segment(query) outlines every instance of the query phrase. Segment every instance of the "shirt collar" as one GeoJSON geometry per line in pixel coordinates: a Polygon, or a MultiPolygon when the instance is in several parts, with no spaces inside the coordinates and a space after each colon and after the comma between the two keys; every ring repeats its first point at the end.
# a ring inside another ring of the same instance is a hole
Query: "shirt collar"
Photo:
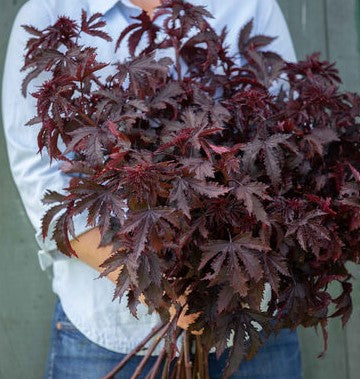
{"type": "Polygon", "coordinates": [[[90,0],[89,5],[90,11],[92,14],[97,13],[105,14],[106,13],[112,9],[119,1],[130,8],[141,9],[140,7],[134,4],[129,0],[90,0]]]}

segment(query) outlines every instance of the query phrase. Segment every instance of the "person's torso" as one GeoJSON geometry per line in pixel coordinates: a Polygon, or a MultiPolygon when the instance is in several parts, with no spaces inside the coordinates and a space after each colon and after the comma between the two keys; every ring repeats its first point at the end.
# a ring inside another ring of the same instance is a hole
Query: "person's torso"
{"type": "MultiPolygon", "coordinates": [[[[158,322],[160,317],[156,314],[149,315],[145,306],[141,303],[138,308],[138,320],[132,316],[126,306],[127,302],[125,295],[120,303],[112,300],[115,285],[106,278],[95,280],[98,276],[98,272],[77,259],[65,257],[53,262],[53,276],[52,289],[60,298],[65,313],[70,320],[87,338],[101,346],[116,352],[127,353],[131,351],[158,322]]],[[[102,12],[107,23],[106,30],[114,40],[110,43],[87,35],[79,42],[84,45],[91,45],[97,47],[98,60],[102,62],[114,62],[126,59],[128,55],[126,44],[122,44],[115,54],[115,41],[126,26],[135,21],[131,17],[139,14],[140,9],[128,0],[119,1],[111,0],[47,0],[46,4],[53,17],[53,23],[59,15],[64,15],[76,20],[80,20],[82,7],[89,13],[102,12]]],[[[228,31],[227,40],[231,54],[236,51],[237,39],[240,28],[255,16],[257,0],[193,0],[190,3],[206,6],[215,18],[207,19],[218,33],[226,26],[228,31]]],[[[101,72],[104,79],[110,72],[113,67],[109,66],[101,72]]],[[[152,354],[158,354],[161,347],[160,343],[152,354]]],[[[172,49],[160,53],[172,56],[172,49]]],[[[143,38],[142,45],[146,42],[143,38]]]]}

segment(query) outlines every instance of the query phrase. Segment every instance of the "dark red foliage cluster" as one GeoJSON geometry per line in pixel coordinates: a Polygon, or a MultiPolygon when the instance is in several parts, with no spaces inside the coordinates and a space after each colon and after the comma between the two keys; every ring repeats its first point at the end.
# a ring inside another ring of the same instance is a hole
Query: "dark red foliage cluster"
{"type": "Polygon", "coordinates": [[[212,15],[203,7],[192,5],[182,0],[164,0],[156,10],[154,18],[165,17],[162,27],[156,26],[144,11],[120,36],[117,47],[128,37],[130,59],[114,64],[113,75],[102,81],[97,74],[106,64],[97,61],[95,48],[78,45],[79,37],[83,32],[108,40],[99,13],[90,17],[83,13],[81,24],[64,17],[44,30],[26,27],[32,37],[28,44],[24,70],[30,70],[24,82],[24,94],[29,82],[41,72],[48,71],[52,76],[34,95],[37,99],[37,115],[29,124],[42,123],[38,141],[40,152],[44,147],[52,158],[64,160],[64,171],[75,173],[66,194],[47,192],[44,201],[55,205],[43,218],[43,236],[47,235],[50,221],[59,215],[53,237],[61,251],[68,255],[75,254],[69,243],[69,234],[74,237],[72,218],[79,213],[88,212],[88,224],[100,227],[103,245],[114,243],[113,255],[102,264],[104,276],[122,266],[113,299],[126,295],[129,309],[135,315],[141,294],[150,311],[157,311],[164,322],[171,323],[166,335],[167,349],[173,348],[180,314],[188,332],[196,330],[206,351],[214,346],[218,356],[225,350],[227,340],[233,332],[233,344],[223,378],[235,371],[244,357],[252,358],[263,341],[255,322],[267,330],[275,325],[270,319],[277,319],[276,327],[321,326],[326,337],[327,318],[339,316],[346,323],[352,311],[350,275],[345,265],[349,260],[358,263],[360,251],[360,167],[359,132],[360,98],[357,94],[339,91],[340,78],[334,64],[321,60],[316,53],[297,63],[286,63],[278,54],[265,50],[272,38],[265,36],[251,36],[252,21],[239,34],[237,55],[231,57],[225,44],[226,28],[218,36],[206,20],[212,15]],[[174,48],[176,60],[154,58],[155,49],[174,48]],[[271,286],[271,299],[266,312],[259,307],[266,282],[271,286]],[[335,280],[343,289],[338,297],[331,297],[327,286],[335,280]],[[135,56],[142,34],[147,34],[148,46],[135,56]],[[276,94],[269,90],[274,83],[283,84],[276,94]],[[187,63],[188,72],[181,72],[180,58],[187,63]],[[160,43],[156,37],[161,29],[166,36],[160,43]],[[247,63],[240,67],[238,58],[241,54],[247,63]],[[194,26],[197,32],[188,39],[189,31],[194,26]],[[61,151],[59,141],[64,141],[67,150],[61,151]]]}

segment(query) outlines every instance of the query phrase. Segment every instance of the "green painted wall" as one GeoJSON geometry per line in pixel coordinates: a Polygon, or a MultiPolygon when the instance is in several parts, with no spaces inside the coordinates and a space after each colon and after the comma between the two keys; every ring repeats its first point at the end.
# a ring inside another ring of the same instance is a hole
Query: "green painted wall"
{"type": "MultiPolygon", "coordinates": [[[[0,231],[0,252],[1,256],[0,277],[0,379],[10,378],[17,379],[38,379],[42,377],[49,344],[51,319],[54,302],[54,296],[51,291],[51,284],[46,274],[39,267],[36,254],[37,248],[32,227],[27,219],[9,171],[4,139],[0,127],[0,210],[1,214],[0,231]]],[[[302,58],[308,53],[321,50],[323,59],[336,60],[346,89],[352,91],[360,92],[360,53],[356,48],[357,44],[355,16],[355,0],[279,0],[292,34],[298,58],[302,58]]],[[[320,360],[315,357],[322,350],[322,341],[313,330],[300,330],[305,379],[354,379],[358,377],[360,366],[360,269],[352,267],[354,275],[354,314],[347,330],[342,332],[339,320],[330,323],[330,346],[326,357],[320,360]]],[[[1,27],[0,44],[0,81],[9,32],[15,15],[24,0],[1,0],[0,23],[1,27]]]]}
{"type": "MultiPolygon", "coordinates": [[[[357,0],[278,0],[286,17],[293,39],[298,58],[301,59],[313,51],[320,51],[322,58],[327,59],[332,62],[336,60],[343,82],[343,86],[347,91],[360,92],[360,52],[357,48],[358,43],[356,14],[355,12],[357,0]]],[[[353,266],[349,266],[354,276],[354,312],[346,330],[342,330],[340,320],[335,320],[329,324],[329,349],[324,359],[316,359],[317,354],[322,351],[322,342],[321,331],[318,337],[313,329],[300,330],[304,371],[304,379],[354,379],[359,377],[360,359],[360,268],[353,266]]]]}
{"type": "MultiPolygon", "coordinates": [[[[36,255],[37,249],[33,229],[27,218],[9,170],[6,152],[6,148],[1,125],[0,130],[0,208],[1,221],[0,226],[0,341],[0,379],[39,379],[43,377],[44,367],[49,344],[51,320],[54,304],[54,296],[51,291],[51,283],[45,273],[41,271],[36,255]]],[[[17,9],[26,1],[12,0],[1,0],[0,24],[1,28],[0,43],[0,66],[2,77],[3,63],[9,34],[17,9]]]]}

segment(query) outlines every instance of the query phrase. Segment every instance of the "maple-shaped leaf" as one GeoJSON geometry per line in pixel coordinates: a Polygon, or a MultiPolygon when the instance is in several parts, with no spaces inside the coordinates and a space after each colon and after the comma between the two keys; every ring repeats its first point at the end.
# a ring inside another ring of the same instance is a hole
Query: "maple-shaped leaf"
{"type": "Polygon", "coordinates": [[[217,134],[224,129],[221,127],[214,127],[208,120],[207,114],[202,110],[199,112],[194,112],[191,108],[187,108],[183,113],[182,118],[186,128],[191,130],[192,132],[188,141],[191,146],[197,150],[200,150],[202,147],[209,158],[211,156],[208,146],[210,141],[207,140],[207,137],[217,134]]]}
{"type": "Polygon", "coordinates": [[[158,9],[154,16],[154,19],[163,15],[168,15],[168,17],[164,19],[165,31],[170,35],[177,35],[180,37],[186,36],[191,29],[195,27],[202,31],[209,27],[209,24],[204,17],[213,18],[215,17],[206,9],[206,6],[196,5],[184,0],[165,0],[157,7],[158,9]]]}
{"type": "Polygon", "coordinates": [[[127,299],[127,307],[132,315],[133,316],[137,319],[139,319],[137,313],[137,308],[140,303],[140,300],[142,293],[137,286],[131,286],[126,295],[127,299]]]}
{"type": "Polygon", "coordinates": [[[276,39],[278,37],[272,37],[264,35],[259,34],[255,36],[254,36],[248,40],[247,45],[252,49],[253,49],[257,50],[258,48],[266,46],[276,39]]]}
{"type": "Polygon", "coordinates": [[[48,235],[50,224],[51,222],[58,213],[66,208],[67,204],[59,204],[61,205],[56,205],[52,207],[48,210],[46,212],[43,216],[41,220],[41,226],[43,240],[48,235]]]}
{"type": "Polygon", "coordinates": [[[118,299],[120,303],[125,292],[128,291],[130,285],[130,281],[128,273],[126,267],[124,267],[119,274],[115,284],[116,284],[116,286],[113,293],[112,302],[113,300],[118,299]]]}
{"type": "Polygon", "coordinates": [[[258,251],[267,251],[271,249],[268,246],[264,245],[262,241],[253,237],[248,233],[238,235],[229,241],[225,240],[212,240],[199,247],[204,251],[199,267],[200,271],[208,262],[212,261],[211,267],[214,271],[211,277],[218,276],[221,268],[225,267],[231,286],[244,297],[247,292],[246,280],[249,274],[249,277],[258,281],[262,278],[263,272],[258,255],[258,251]]]}
{"type": "Polygon", "coordinates": [[[152,109],[158,110],[165,109],[169,105],[172,109],[174,113],[174,117],[176,117],[178,113],[178,102],[176,98],[184,93],[184,91],[181,87],[178,82],[168,82],[165,86],[161,88],[159,92],[150,100],[149,107],[152,109]]]}
{"type": "Polygon", "coordinates": [[[210,116],[212,125],[215,127],[223,127],[225,122],[229,121],[231,118],[231,114],[228,109],[225,108],[220,102],[216,101],[205,92],[201,90],[196,86],[193,91],[193,99],[194,103],[200,105],[201,109],[205,112],[210,116]]]}
{"type": "MultiPolygon", "coordinates": [[[[136,283],[142,293],[150,286],[156,286],[160,288],[163,275],[163,271],[165,270],[166,264],[158,255],[157,253],[150,251],[146,251],[146,253],[140,255],[137,260],[138,264],[137,273],[136,283]]],[[[149,295],[152,295],[151,299],[154,300],[153,296],[159,294],[154,292],[152,293],[149,292],[149,295]]]]}
{"type": "Polygon", "coordinates": [[[219,146],[209,143],[208,144],[208,145],[212,151],[218,154],[222,155],[230,152],[232,150],[229,147],[225,146],[219,146]]]}
{"type": "Polygon", "coordinates": [[[284,152],[281,146],[283,145],[293,150],[293,148],[288,140],[293,135],[289,134],[275,134],[264,139],[258,138],[246,144],[242,149],[244,152],[242,159],[246,171],[252,172],[258,158],[264,163],[268,177],[269,177],[274,185],[280,184],[281,180],[281,167],[284,161],[284,152]]]}
{"type": "Polygon", "coordinates": [[[206,70],[212,65],[216,65],[218,61],[218,52],[220,48],[219,43],[219,39],[217,35],[213,30],[210,29],[205,31],[198,33],[187,40],[183,47],[183,48],[188,49],[193,49],[198,45],[207,45],[202,48],[205,52],[203,62],[196,61],[196,66],[201,68],[201,70],[206,70]]]}
{"type": "Polygon", "coordinates": [[[34,36],[38,37],[42,37],[42,32],[37,28],[33,26],[29,25],[21,25],[24,30],[28,33],[34,36]]]}
{"type": "Polygon", "coordinates": [[[272,43],[275,39],[279,38],[260,34],[251,36],[251,33],[253,29],[253,18],[239,31],[238,42],[238,47],[239,53],[249,62],[245,67],[249,69],[249,71],[254,73],[258,83],[262,84],[265,88],[269,88],[274,80],[278,79],[284,67],[284,62],[281,56],[274,51],[270,50],[268,51],[264,51],[264,47],[272,43]]]}
{"type": "Polygon", "coordinates": [[[207,178],[214,178],[214,167],[212,163],[205,159],[201,158],[181,158],[180,161],[181,164],[188,169],[190,173],[194,173],[194,177],[199,180],[202,181],[206,179],[207,178]]]}
{"type": "Polygon", "coordinates": [[[322,225],[322,221],[324,217],[327,213],[322,211],[311,211],[302,218],[291,223],[288,228],[285,237],[291,236],[295,234],[296,238],[300,245],[303,250],[308,251],[312,251],[319,258],[321,248],[326,248],[331,240],[331,234],[328,228],[322,225]]]}
{"type": "Polygon", "coordinates": [[[57,247],[61,252],[70,257],[71,255],[78,256],[70,244],[69,233],[75,239],[75,233],[71,215],[65,210],[74,202],[66,196],[54,191],[46,191],[45,195],[42,200],[42,203],[46,205],[53,204],[57,204],[47,209],[41,220],[41,230],[43,239],[45,239],[48,234],[51,226],[52,227],[52,237],[56,243],[57,247]],[[59,215],[60,217],[54,218],[59,215]],[[53,222],[55,226],[52,226],[53,222]]]}
{"type": "MultiPolygon", "coordinates": [[[[220,290],[218,295],[217,304],[217,310],[218,314],[222,313],[224,310],[229,308],[233,299],[236,299],[235,295],[235,291],[232,291],[227,285],[223,285],[220,290]]],[[[235,305],[236,304],[238,302],[234,301],[235,305]]]]}
{"type": "Polygon", "coordinates": [[[71,100],[73,94],[76,87],[71,76],[61,76],[54,79],[44,82],[40,89],[36,92],[32,94],[37,100],[37,105],[38,113],[44,122],[49,118],[55,121],[58,130],[61,130],[62,124],[62,115],[69,118],[73,107],[71,100]]]}
{"type": "Polygon", "coordinates": [[[21,71],[28,71],[22,83],[22,93],[25,98],[27,95],[27,90],[29,83],[40,75],[44,70],[49,71],[53,67],[59,67],[63,63],[68,63],[67,57],[63,53],[53,49],[42,49],[35,56],[30,59],[26,59],[25,63],[21,69],[21,71]]]}
{"type": "Polygon", "coordinates": [[[89,163],[94,166],[101,165],[104,163],[104,151],[111,142],[114,143],[115,139],[108,129],[89,126],[90,127],[85,127],[79,128],[74,131],[69,133],[72,137],[71,142],[67,146],[64,152],[66,154],[72,151],[80,151],[85,154],[89,163]]]}
{"type": "Polygon", "coordinates": [[[259,328],[264,330],[265,334],[265,338],[269,335],[270,327],[269,325],[271,318],[263,313],[244,308],[237,312],[234,318],[231,322],[233,333],[233,344],[230,348],[228,357],[221,376],[222,379],[228,379],[238,370],[241,363],[246,356],[250,359],[263,344],[262,338],[259,334],[259,328]],[[246,337],[250,339],[247,343],[246,337]]]}
{"type": "Polygon", "coordinates": [[[139,261],[133,252],[120,252],[118,251],[109,257],[98,266],[105,268],[98,277],[99,278],[106,276],[111,272],[121,268],[116,281],[116,287],[113,296],[113,301],[118,297],[120,302],[122,297],[126,291],[129,309],[133,316],[137,318],[137,306],[139,303],[138,299],[141,293],[142,289],[140,288],[141,280],[147,280],[147,285],[150,282],[148,276],[142,277],[138,276],[143,272],[141,270],[143,261],[139,261]]]}
{"type": "Polygon", "coordinates": [[[88,225],[99,226],[102,238],[110,227],[111,217],[115,216],[120,221],[118,222],[123,223],[125,218],[126,200],[123,198],[124,194],[119,190],[110,188],[106,186],[98,184],[91,180],[83,178],[73,178],[70,183],[70,187],[66,188],[70,193],[69,198],[76,200],[76,201],[71,210],[68,212],[70,216],[74,216],[87,210],[88,214],[87,221],[88,225]]]}
{"type": "Polygon", "coordinates": [[[307,153],[307,157],[311,158],[315,156],[315,154],[322,156],[324,155],[324,147],[334,141],[339,141],[338,135],[335,130],[327,128],[319,128],[313,129],[310,133],[304,136],[301,142],[302,147],[308,145],[307,153]]]}
{"type": "Polygon", "coordinates": [[[156,149],[155,154],[161,153],[168,149],[172,149],[177,146],[181,151],[181,155],[186,155],[186,151],[190,146],[189,140],[193,132],[191,128],[187,128],[181,123],[177,121],[176,121],[166,123],[166,128],[163,132],[161,138],[161,145],[156,149]]]}
{"type": "Polygon", "coordinates": [[[279,292],[280,278],[279,274],[281,274],[289,277],[290,275],[287,265],[287,262],[285,258],[279,254],[273,251],[270,251],[264,254],[263,254],[261,258],[265,276],[269,282],[273,291],[279,296],[279,292]]]}
{"type": "Polygon", "coordinates": [[[55,23],[41,30],[37,29],[30,25],[21,26],[33,36],[27,41],[26,48],[27,50],[25,56],[25,67],[30,62],[36,63],[36,58],[42,55],[43,50],[57,50],[62,45],[69,49],[70,49],[76,46],[74,41],[79,35],[79,27],[76,22],[76,21],[65,16],[60,16],[55,22],[55,23]]]}
{"type": "Polygon", "coordinates": [[[152,52],[147,55],[136,57],[127,62],[117,64],[117,72],[114,78],[118,80],[120,85],[122,86],[128,74],[130,83],[130,89],[134,96],[142,99],[147,92],[151,89],[154,94],[158,87],[164,83],[169,70],[169,66],[173,63],[169,57],[162,58],[157,61],[153,58],[156,53],[152,52]]]}
{"type": "Polygon", "coordinates": [[[81,31],[85,33],[90,35],[99,37],[107,41],[111,42],[112,38],[105,32],[102,30],[98,30],[101,28],[105,27],[106,23],[104,20],[99,20],[103,17],[101,13],[96,13],[91,16],[87,19],[87,12],[83,9],[82,8],[81,25],[81,31]]]}
{"type": "Polygon", "coordinates": [[[341,203],[345,205],[353,206],[357,207],[359,203],[359,200],[360,188],[358,184],[353,182],[345,182],[341,187],[340,194],[342,197],[341,203]]]}
{"type": "Polygon", "coordinates": [[[174,179],[172,188],[169,194],[169,200],[171,204],[175,203],[178,209],[180,209],[189,219],[191,218],[190,211],[190,206],[191,196],[189,183],[181,177],[178,177],[174,179]]]}
{"type": "Polygon", "coordinates": [[[128,266],[126,265],[127,259],[127,253],[118,251],[109,257],[98,266],[104,269],[99,275],[96,279],[98,279],[106,276],[112,272],[120,268],[120,270],[116,280],[112,301],[116,299],[120,302],[125,293],[129,290],[131,283],[131,274],[128,270],[128,266]]]}
{"type": "Polygon", "coordinates": [[[244,314],[242,318],[244,321],[249,338],[249,345],[247,351],[246,359],[249,360],[253,358],[257,352],[261,347],[269,336],[271,331],[271,323],[272,317],[266,313],[258,311],[251,309],[243,308],[244,314]],[[259,333],[261,330],[261,334],[259,333]]]}
{"type": "Polygon", "coordinates": [[[59,193],[55,191],[47,190],[46,190],[45,194],[42,200],[42,203],[45,204],[50,204],[55,203],[64,202],[67,200],[67,196],[59,193]]]}
{"type": "Polygon", "coordinates": [[[230,148],[228,152],[225,152],[221,154],[221,158],[218,162],[219,171],[220,170],[227,174],[226,175],[230,177],[234,175],[238,174],[242,171],[240,165],[240,160],[236,155],[243,145],[242,142],[241,144],[237,144],[230,148]]]}
{"type": "Polygon", "coordinates": [[[116,124],[110,120],[107,123],[107,125],[110,131],[117,139],[117,146],[122,148],[126,150],[129,150],[131,146],[131,142],[128,135],[119,130],[117,124],[116,124]]]}
{"type": "MultiPolygon", "coordinates": [[[[172,227],[178,228],[179,224],[174,208],[166,207],[157,207],[141,210],[136,212],[132,212],[125,222],[123,226],[119,231],[118,234],[123,234],[133,232],[133,252],[137,257],[143,251],[152,231],[171,239],[174,235],[174,230],[172,227]]],[[[151,246],[151,238],[150,240],[150,248],[151,246]]]]}
{"type": "MultiPolygon", "coordinates": [[[[56,243],[58,250],[69,257],[73,256],[78,257],[75,251],[72,247],[70,243],[69,234],[75,239],[76,238],[72,218],[65,212],[60,215],[56,222],[53,232],[52,238],[56,243]]],[[[54,208],[50,209],[51,216],[55,216],[54,208]]],[[[45,224],[43,218],[43,227],[45,224]]],[[[45,221],[49,221],[50,218],[45,221]]]]}
{"type": "Polygon", "coordinates": [[[225,194],[230,191],[230,188],[220,185],[215,182],[206,181],[202,180],[199,180],[195,178],[190,178],[186,180],[190,186],[192,188],[199,194],[207,196],[211,198],[218,197],[225,194]]]}
{"type": "Polygon", "coordinates": [[[159,313],[160,314],[159,310],[163,310],[165,301],[164,303],[163,297],[164,291],[162,286],[159,286],[153,283],[147,287],[143,292],[145,299],[145,303],[148,309],[148,313],[150,314],[155,311],[159,313]]]}
{"type": "Polygon", "coordinates": [[[175,248],[175,252],[179,257],[181,256],[181,252],[184,247],[193,237],[196,231],[197,231],[203,236],[201,237],[207,238],[208,236],[208,232],[205,226],[206,221],[205,217],[201,217],[196,220],[194,220],[194,223],[184,232],[178,237],[177,245],[175,248]]]}
{"type": "Polygon", "coordinates": [[[284,67],[284,63],[280,55],[276,53],[271,51],[267,52],[257,51],[251,49],[247,51],[247,59],[252,60],[252,68],[249,70],[253,71],[257,79],[257,81],[265,87],[270,89],[273,84],[274,80],[279,79],[284,67]]]}
{"type": "Polygon", "coordinates": [[[73,173],[80,174],[78,173],[85,175],[85,176],[89,175],[90,176],[95,174],[96,173],[95,169],[91,167],[87,164],[79,161],[64,161],[66,162],[62,163],[60,167],[62,172],[66,173],[67,174],[75,174],[73,173]]]}
{"type": "Polygon", "coordinates": [[[250,38],[250,35],[253,29],[253,19],[251,19],[240,29],[238,37],[238,48],[240,53],[244,53],[245,49],[250,38]]]}
{"type": "Polygon", "coordinates": [[[227,379],[231,377],[231,375],[237,371],[240,365],[246,354],[246,348],[245,344],[246,336],[246,330],[243,325],[239,323],[234,331],[233,344],[237,348],[231,348],[227,361],[223,370],[222,379],[227,379]]]}
{"type": "Polygon", "coordinates": [[[182,155],[186,155],[188,150],[194,149],[198,151],[202,148],[205,152],[209,160],[211,160],[211,150],[210,146],[211,144],[210,137],[220,132],[224,129],[220,127],[215,127],[210,123],[209,123],[207,114],[203,111],[196,111],[190,108],[186,108],[182,113],[180,122],[169,123],[166,129],[163,133],[162,139],[164,143],[157,148],[156,153],[161,152],[171,147],[176,146],[181,150],[182,155]]]}
{"type": "Polygon", "coordinates": [[[249,308],[254,310],[257,311],[261,311],[265,305],[263,304],[264,298],[264,293],[266,293],[268,283],[267,282],[266,276],[265,272],[266,270],[264,267],[264,279],[263,279],[258,282],[252,282],[252,284],[249,288],[245,303],[248,304],[249,308]]]}
{"type": "Polygon", "coordinates": [[[331,198],[329,198],[323,199],[317,196],[311,194],[307,194],[306,197],[311,201],[312,201],[317,204],[322,208],[322,210],[332,215],[336,215],[336,212],[330,207],[332,206],[331,202],[331,198]]]}
{"type": "Polygon", "coordinates": [[[118,120],[123,113],[126,106],[127,98],[127,94],[121,86],[117,86],[114,88],[100,88],[92,93],[96,101],[96,108],[95,119],[98,120],[103,117],[103,119],[118,120]]]}
{"type": "Polygon", "coordinates": [[[234,188],[235,195],[239,201],[243,201],[249,214],[254,216],[260,221],[269,224],[269,220],[266,212],[260,200],[258,199],[267,200],[271,200],[271,198],[266,192],[268,186],[264,184],[259,182],[251,181],[251,178],[247,176],[241,182],[237,181],[236,185],[234,188]]]}
{"type": "Polygon", "coordinates": [[[123,251],[117,251],[111,255],[104,261],[98,266],[105,269],[99,274],[98,278],[101,278],[107,276],[112,272],[118,269],[119,269],[123,270],[126,262],[126,253],[123,251]]]}
{"type": "Polygon", "coordinates": [[[119,48],[122,41],[129,33],[131,33],[128,39],[128,46],[130,55],[134,56],[136,48],[138,47],[140,41],[144,34],[147,34],[149,44],[148,48],[143,51],[145,52],[150,51],[153,45],[157,35],[159,28],[150,18],[148,13],[144,10],[137,16],[129,16],[132,18],[139,21],[138,23],[134,22],[125,28],[121,33],[116,43],[115,51],[119,48]]]}
{"type": "Polygon", "coordinates": [[[253,29],[254,19],[249,20],[241,29],[238,36],[238,48],[240,53],[244,54],[247,49],[256,49],[265,46],[272,42],[276,37],[271,37],[262,35],[258,35],[251,37],[250,36],[253,29]]]}
{"type": "MultiPolygon", "coordinates": [[[[93,49],[84,49],[82,53],[81,59],[77,64],[75,78],[80,82],[82,82],[94,73],[110,65],[106,63],[101,63],[96,61],[96,54],[93,49]]],[[[89,86],[89,83],[86,84],[89,86]]]]}
{"type": "Polygon", "coordinates": [[[147,155],[145,150],[138,153],[131,152],[131,155],[134,160],[131,166],[124,165],[119,169],[123,174],[123,178],[122,182],[126,188],[128,195],[131,208],[136,208],[143,203],[151,205],[156,203],[159,197],[167,197],[171,187],[168,182],[176,175],[176,170],[174,170],[174,163],[170,161],[167,161],[155,163],[153,154],[147,155]]]}
{"type": "Polygon", "coordinates": [[[192,324],[198,319],[202,312],[188,313],[189,305],[187,304],[186,303],[179,315],[177,322],[177,326],[185,330],[188,330],[191,324],[192,324]]]}

